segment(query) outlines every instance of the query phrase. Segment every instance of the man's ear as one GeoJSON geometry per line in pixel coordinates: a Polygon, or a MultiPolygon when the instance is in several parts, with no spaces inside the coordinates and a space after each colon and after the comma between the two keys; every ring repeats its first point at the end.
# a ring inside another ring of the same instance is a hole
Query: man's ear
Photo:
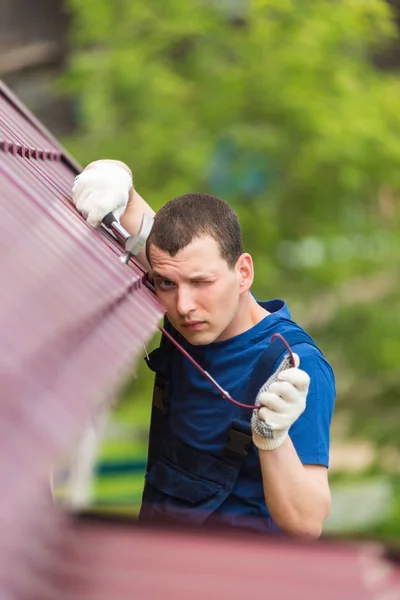
{"type": "Polygon", "coordinates": [[[253,282],[254,278],[254,272],[253,261],[251,255],[247,253],[243,253],[239,258],[236,264],[236,268],[239,278],[240,293],[246,293],[250,288],[253,282]]]}

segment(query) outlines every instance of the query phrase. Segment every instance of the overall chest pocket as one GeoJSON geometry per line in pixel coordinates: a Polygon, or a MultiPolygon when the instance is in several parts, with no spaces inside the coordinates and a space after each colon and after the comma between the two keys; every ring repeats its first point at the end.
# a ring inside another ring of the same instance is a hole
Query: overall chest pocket
{"type": "Polygon", "coordinates": [[[185,468],[173,462],[164,456],[156,462],[146,476],[147,483],[152,487],[151,504],[146,511],[148,517],[187,522],[193,524],[200,525],[214,512],[218,509],[230,493],[237,478],[237,471],[230,465],[225,464],[221,461],[212,457],[203,455],[203,461],[196,451],[196,469],[185,468]]]}
{"type": "Polygon", "coordinates": [[[183,470],[166,460],[162,459],[157,461],[146,477],[147,483],[154,487],[151,516],[168,518],[174,520],[185,521],[195,524],[202,524],[206,518],[218,508],[227,495],[222,485],[199,477],[183,470]]]}

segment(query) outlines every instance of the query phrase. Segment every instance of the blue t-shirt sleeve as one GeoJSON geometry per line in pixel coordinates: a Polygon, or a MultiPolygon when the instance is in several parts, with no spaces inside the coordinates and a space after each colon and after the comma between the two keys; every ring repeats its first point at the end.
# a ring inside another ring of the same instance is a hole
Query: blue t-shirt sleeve
{"type": "Polygon", "coordinates": [[[310,377],[310,385],[305,410],[288,431],[302,464],[311,464],[329,466],[330,426],[334,407],[336,392],[334,374],[329,364],[320,352],[315,348],[306,344],[299,344],[294,346],[294,351],[300,356],[300,368],[307,372],[310,377]]]}

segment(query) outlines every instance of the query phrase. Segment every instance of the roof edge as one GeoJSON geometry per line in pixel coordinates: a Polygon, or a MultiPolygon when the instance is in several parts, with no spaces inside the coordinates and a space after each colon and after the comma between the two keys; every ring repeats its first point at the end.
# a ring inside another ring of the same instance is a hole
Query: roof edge
{"type": "Polygon", "coordinates": [[[22,116],[26,119],[44,136],[56,147],[57,147],[62,155],[62,159],[75,171],[79,174],[82,170],[82,167],[69,153],[50,132],[34,115],[18,98],[6,84],[0,78],[0,94],[4,95],[5,97],[22,116]]]}

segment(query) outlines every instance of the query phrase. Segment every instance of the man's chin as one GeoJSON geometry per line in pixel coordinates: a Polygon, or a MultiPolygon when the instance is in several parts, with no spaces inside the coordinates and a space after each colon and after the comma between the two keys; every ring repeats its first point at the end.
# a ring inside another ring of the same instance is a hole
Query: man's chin
{"type": "Polygon", "coordinates": [[[197,346],[207,345],[215,341],[215,336],[205,331],[188,331],[183,328],[183,331],[181,328],[180,331],[181,335],[192,345],[197,346]]]}

